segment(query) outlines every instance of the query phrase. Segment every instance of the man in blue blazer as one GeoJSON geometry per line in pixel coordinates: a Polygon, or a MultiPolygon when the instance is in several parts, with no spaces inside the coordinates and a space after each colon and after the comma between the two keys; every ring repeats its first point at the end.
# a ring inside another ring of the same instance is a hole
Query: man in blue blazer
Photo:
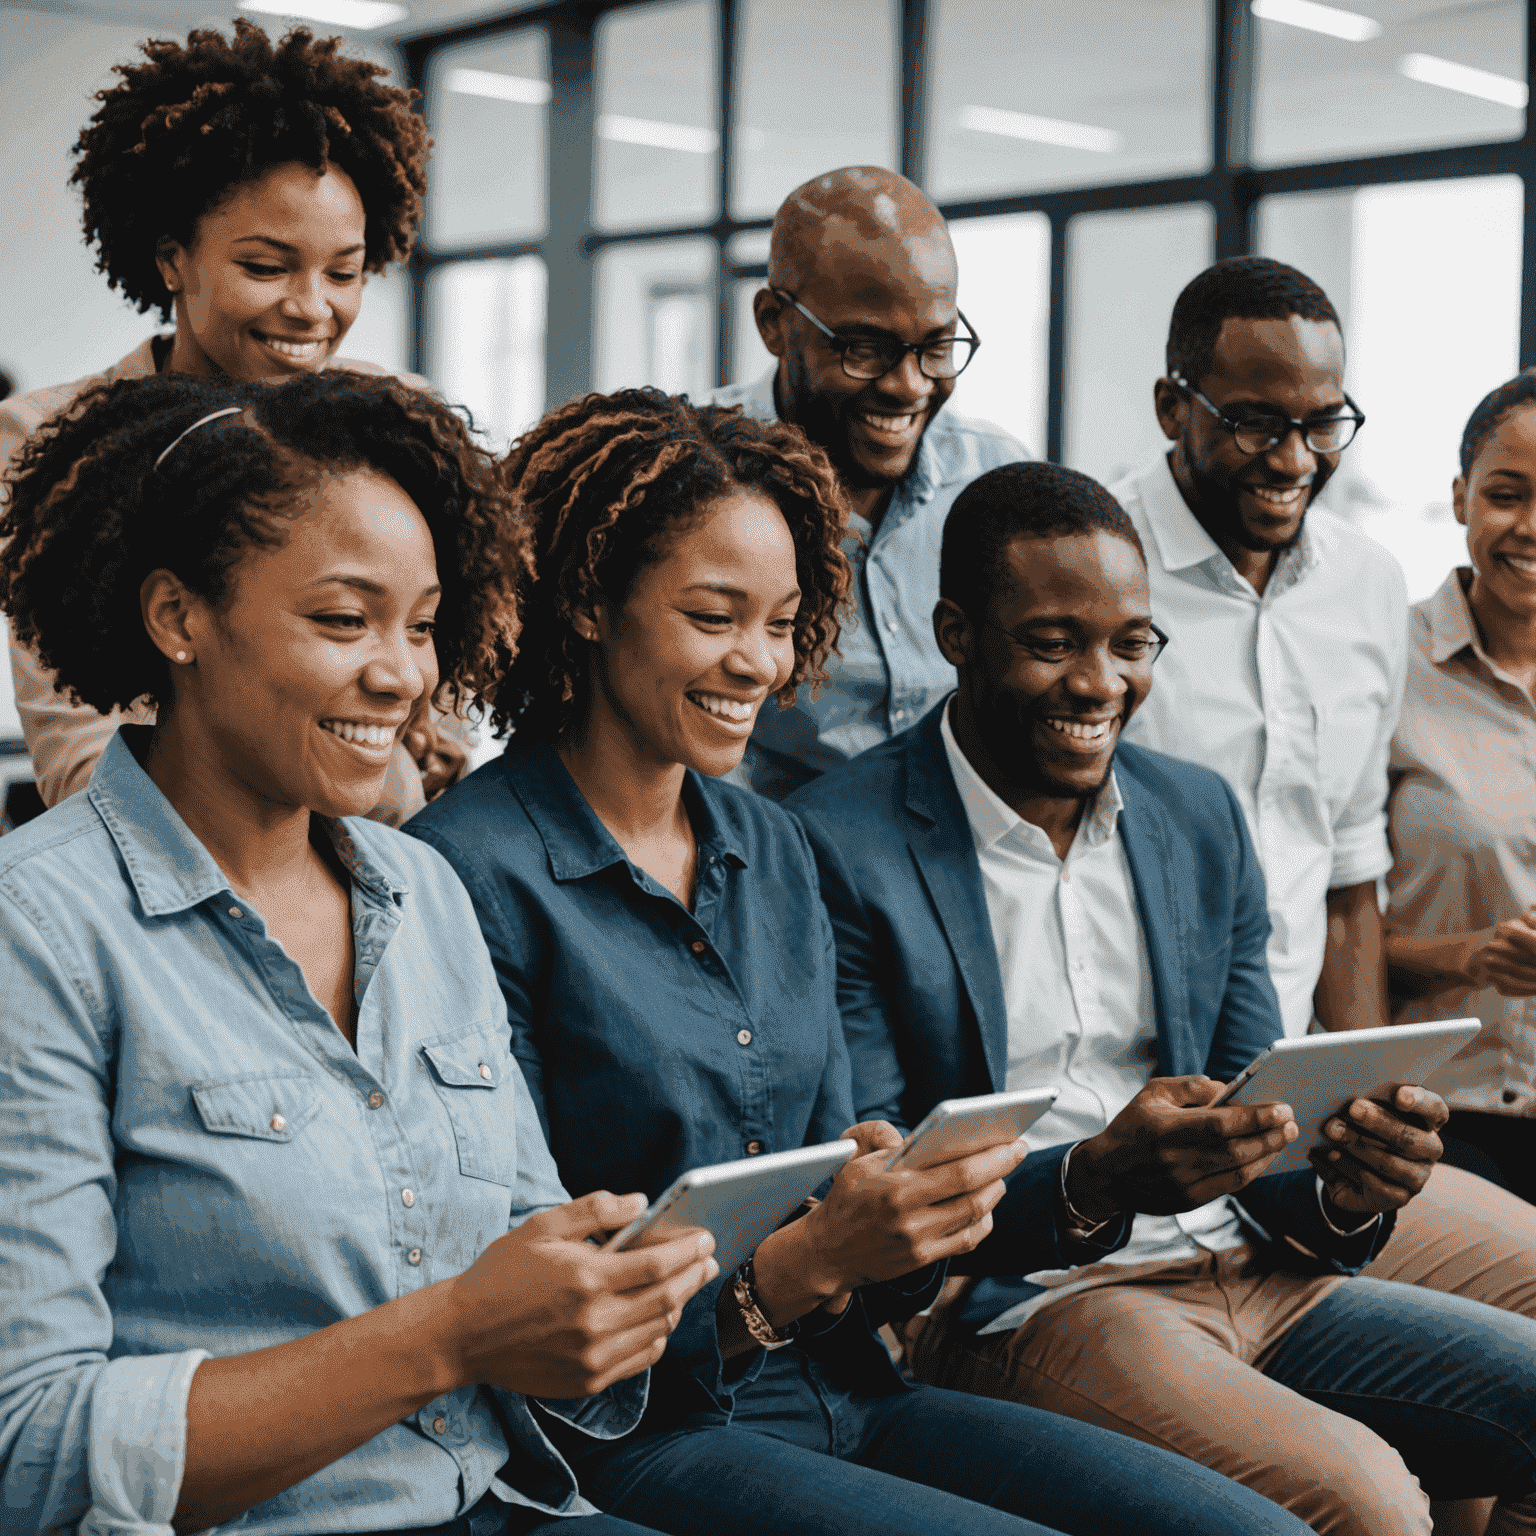
{"type": "Polygon", "coordinates": [[[911,1127],[941,1098],[1053,1085],[1059,1093],[993,1218],[998,1237],[1052,1223],[1069,1269],[972,1282],[917,1335],[913,1367],[925,1380],[1034,1403],[1162,1443],[1243,1481],[1324,1531],[1428,1532],[1427,1498],[1500,1494],[1514,1529],[1536,1529],[1536,1322],[1406,1284],[1352,1278],[1384,1245],[1396,1212],[1422,1189],[1438,1156],[1445,1104],[1425,1089],[1400,1088],[1389,1105],[1358,1100],[1329,1125],[1312,1172],[1259,1177],[1297,1132],[1289,1107],[1210,1108],[1222,1085],[1283,1031],[1264,957],[1269,928],[1262,877],[1237,800],[1215,772],[1120,743],[1120,730],[1151,687],[1158,649],[1141,543],[1126,514],[1097,483],[1056,466],[1018,463],[983,475],[956,501],[945,528],[935,634],[958,673],[959,690],[910,731],[865,753],[790,798],[814,846],[838,944],[840,996],[860,1115],[911,1127]]]}

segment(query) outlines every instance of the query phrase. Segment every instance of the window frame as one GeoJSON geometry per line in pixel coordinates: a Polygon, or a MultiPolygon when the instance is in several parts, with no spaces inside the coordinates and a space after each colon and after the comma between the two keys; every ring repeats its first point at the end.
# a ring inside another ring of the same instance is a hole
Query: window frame
{"type": "MultiPolygon", "coordinates": [[[[592,215],[594,135],[594,34],[601,16],[658,0],[553,0],[497,18],[400,39],[406,83],[422,91],[439,50],[537,27],[548,32],[550,71],[547,177],[549,221],[543,237],[444,251],[419,242],[409,266],[411,316],[409,366],[419,372],[427,359],[426,273],[454,261],[539,254],[545,259],[549,282],[545,377],[547,404],[586,391],[592,379],[595,253],[608,245],[703,237],[715,241],[715,383],[727,384],[735,347],[735,282],[766,278],[766,264],[731,261],[728,246],[733,235],[769,228],[770,218],[736,218],[731,214],[740,41],[738,0],[713,0],[719,75],[716,96],[716,216],[711,222],[609,231],[598,230],[592,215]]],[[[1258,205],[1267,196],[1515,173],[1523,186],[1520,366],[1536,365],[1536,104],[1527,109],[1524,136],[1515,140],[1280,166],[1255,166],[1252,157],[1256,88],[1255,30],[1249,0],[1210,0],[1212,63],[1206,88],[1213,162],[1205,172],[1164,178],[940,202],[948,220],[1027,212],[1044,213],[1050,224],[1046,458],[1060,462],[1064,439],[1069,312],[1067,228],[1077,214],[1205,203],[1214,213],[1214,260],[1256,250],[1258,205]]],[[[896,9],[899,170],[924,186],[931,90],[933,0],[885,0],[896,9]]],[[[1526,79],[1536,81],[1536,0],[1526,0],[1526,79]]]]}

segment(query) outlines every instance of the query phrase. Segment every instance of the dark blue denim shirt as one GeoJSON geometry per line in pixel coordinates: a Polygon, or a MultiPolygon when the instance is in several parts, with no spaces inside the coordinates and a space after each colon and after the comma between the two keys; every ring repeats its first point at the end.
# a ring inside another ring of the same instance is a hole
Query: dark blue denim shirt
{"type": "MultiPolygon", "coordinates": [[[[682,794],[699,846],[693,912],[629,859],[589,806],[551,745],[513,742],[504,755],[462,781],[404,828],[442,852],[469,889],[508,1004],[514,1051],[532,1092],[564,1183],[575,1197],[598,1188],[656,1196],[689,1168],[831,1140],[854,1122],[849,1067],[836,999],[835,949],[809,846],[797,820],[761,797],[689,772],[682,794]]],[[[926,1269],[892,1286],[867,1286],[840,1320],[806,1319],[801,1339],[845,1388],[885,1392],[900,1386],[874,1328],[929,1303],[939,1277],[926,1269]]],[[[761,1365],[761,1355],[727,1390],[715,1337],[714,1312],[723,1275],[692,1300],[651,1383],[657,1414],[718,1419],[761,1365]]]]}

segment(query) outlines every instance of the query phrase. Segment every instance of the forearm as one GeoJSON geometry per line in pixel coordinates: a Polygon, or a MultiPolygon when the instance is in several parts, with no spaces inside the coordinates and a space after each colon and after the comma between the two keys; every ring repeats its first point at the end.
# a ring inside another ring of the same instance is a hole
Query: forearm
{"type": "Polygon", "coordinates": [[[224,1522],[329,1465],[443,1393],[459,1387],[444,1325],[444,1287],[434,1286],[284,1345],[245,1355],[204,1361],[194,1374],[188,1399],[185,1467],[174,1525],[179,1533],[196,1532],[224,1522]]]}
{"type": "Polygon", "coordinates": [[[1389,1022],[1386,982],[1386,947],[1374,880],[1330,891],[1327,897],[1327,934],[1323,964],[1314,997],[1315,1012],[1327,1030],[1337,1031],[1384,1026],[1389,1022]]]}
{"type": "MultiPolygon", "coordinates": [[[[810,1246],[805,1240],[805,1223],[798,1220],[770,1235],[755,1252],[753,1265],[760,1309],[775,1328],[783,1328],[825,1305],[839,1312],[847,1305],[848,1292],[840,1292],[829,1277],[815,1278],[810,1246]]],[[[721,1291],[716,1312],[717,1336],[722,1358],[728,1360],[759,1348],[746,1326],[729,1277],[721,1291]]]]}

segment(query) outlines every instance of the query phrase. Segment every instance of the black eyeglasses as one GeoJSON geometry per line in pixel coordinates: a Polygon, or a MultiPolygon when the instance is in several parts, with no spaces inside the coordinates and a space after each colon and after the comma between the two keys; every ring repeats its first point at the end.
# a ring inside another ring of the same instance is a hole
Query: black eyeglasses
{"type": "MultiPolygon", "coordinates": [[[[983,621],[983,627],[993,629],[1042,662],[1053,664],[1076,661],[1090,648],[1081,641],[1069,638],[1021,636],[991,621],[983,621]]],[[[1168,645],[1169,637],[1154,624],[1148,623],[1151,634],[1126,636],[1111,643],[1111,649],[1119,659],[1133,664],[1150,666],[1168,645]]]]}
{"type": "Polygon", "coordinates": [[[1289,418],[1277,413],[1266,413],[1239,420],[1228,416],[1178,374],[1169,376],[1191,397],[1209,411],[1232,436],[1239,451],[1250,456],[1268,452],[1288,438],[1292,431],[1300,431],[1307,447],[1314,452],[1328,454],[1340,452],[1351,443],[1366,418],[1346,393],[1345,401],[1350,413],[1309,420],[1289,418]]]}
{"type": "Polygon", "coordinates": [[[830,348],[838,354],[845,374],[851,378],[869,381],[881,378],[900,365],[909,352],[916,354],[920,371],[927,378],[938,381],[954,380],[968,365],[982,342],[963,313],[957,310],[958,319],[967,327],[969,335],[915,343],[904,342],[895,337],[875,336],[842,336],[823,323],[792,295],[772,287],[771,292],[791,305],[823,333],[830,348]]]}

